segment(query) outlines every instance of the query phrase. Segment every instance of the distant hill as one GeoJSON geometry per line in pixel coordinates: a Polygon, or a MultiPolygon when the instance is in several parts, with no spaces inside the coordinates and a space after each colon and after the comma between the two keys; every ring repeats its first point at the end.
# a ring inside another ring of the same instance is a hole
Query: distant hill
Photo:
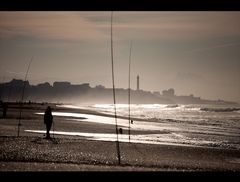
{"type": "MultiPolygon", "coordinates": [[[[95,104],[104,103],[108,104],[113,102],[112,88],[106,88],[101,85],[94,87],[90,87],[89,83],[74,85],[69,82],[54,82],[52,86],[47,82],[36,85],[30,85],[27,80],[25,83],[24,101],[39,102],[54,102],[84,104],[95,104]]],[[[185,96],[176,96],[173,89],[163,90],[161,95],[160,92],[153,92],[141,90],[131,90],[131,103],[134,104],[236,104],[238,103],[219,100],[216,101],[212,100],[205,100],[198,97],[194,97],[193,95],[185,96]]],[[[13,79],[12,81],[5,83],[0,84],[0,100],[7,101],[20,101],[24,84],[24,81],[22,80],[13,79]]],[[[116,88],[116,99],[117,103],[128,103],[128,89],[116,88]]]]}

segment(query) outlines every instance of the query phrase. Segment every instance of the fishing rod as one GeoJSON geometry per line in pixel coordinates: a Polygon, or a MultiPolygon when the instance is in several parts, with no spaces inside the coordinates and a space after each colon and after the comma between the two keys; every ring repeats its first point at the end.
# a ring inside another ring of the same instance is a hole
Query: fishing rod
{"type": "Polygon", "coordinates": [[[128,132],[129,135],[129,144],[130,142],[130,125],[131,121],[130,114],[130,75],[131,61],[131,56],[132,46],[132,42],[130,43],[130,47],[129,62],[129,73],[128,88],[128,98],[129,112],[129,131],[128,129],[129,133],[128,132]]]}
{"type": "Polygon", "coordinates": [[[22,108],[22,104],[24,96],[25,89],[26,85],[26,81],[30,66],[33,60],[33,57],[32,57],[29,63],[25,76],[23,88],[22,93],[20,104],[20,110],[19,117],[18,128],[18,132],[17,136],[19,137],[20,131],[21,122],[22,108]]]}
{"type": "Polygon", "coordinates": [[[111,12],[111,57],[112,73],[112,77],[113,93],[114,108],[115,118],[115,122],[117,139],[116,144],[117,150],[118,162],[119,166],[121,163],[120,154],[120,150],[118,136],[118,128],[117,119],[116,104],[115,88],[114,77],[114,69],[113,54],[113,45],[112,26],[113,16],[113,12],[111,12]]]}

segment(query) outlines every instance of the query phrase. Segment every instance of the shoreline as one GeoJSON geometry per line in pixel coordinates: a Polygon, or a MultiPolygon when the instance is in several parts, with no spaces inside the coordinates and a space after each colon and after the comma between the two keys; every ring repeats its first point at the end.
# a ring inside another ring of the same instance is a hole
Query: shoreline
{"type": "MultiPolygon", "coordinates": [[[[76,111],[75,109],[63,108],[59,108],[52,104],[25,104],[22,110],[22,125],[20,131],[20,137],[16,137],[17,126],[19,110],[19,104],[15,104],[13,107],[9,107],[7,118],[0,120],[0,172],[9,169],[9,171],[31,171],[48,169],[52,171],[56,170],[67,171],[71,170],[90,171],[99,171],[103,170],[110,171],[240,171],[240,151],[236,149],[226,149],[214,147],[197,146],[188,146],[161,144],[150,144],[136,143],[120,142],[121,166],[118,166],[116,147],[116,141],[110,141],[90,140],[83,136],[73,136],[55,135],[55,140],[47,140],[43,138],[43,134],[26,132],[25,130],[46,130],[43,121],[43,117],[35,114],[35,112],[43,112],[47,105],[53,106],[57,111],[68,112],[76,111]],[[26,167],[21,167],[23,165],[26,167]]],[[[68,117],[55,117],[55,129],[62,131],[77,132],[114,133],[115,127],[111,125],[83,122],[68,121],[68,117]]],[[[86,111],[78,110],[78,113],[92,114],[92,111],[86,111]]],[[[167,134],[160,131],[160,135],[167,134]]]]}

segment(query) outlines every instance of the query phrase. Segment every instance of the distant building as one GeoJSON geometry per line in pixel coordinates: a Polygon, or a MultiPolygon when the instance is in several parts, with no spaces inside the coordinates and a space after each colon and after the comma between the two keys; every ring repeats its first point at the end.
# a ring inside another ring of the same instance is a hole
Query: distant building
{"type": "Polygon", "coordinates": [[[41,83],[37,85],[37,87],[42,88],[46,88],[51,87],[50,83],[46,82],[45,83],[41,83]]]}
{"type": "Polygon", "coordinates": [[[176,94],[175,93],[174,89],[170,88],[171,89],[165,90],[162,91],[162,95],[168,97],[172,97],[176,94]]]}
{"type": "Polygon", "coordinates": [[[139,84],[139,75],[137,75],[137,91],[141,90],[140,89],[139,84]]]}
{"type": "Polygon", "coordinates": [[[6,86],[10,86],[11,85],[13,87],[22,87],[24,84],[25,82],[27,88],[29,86],[29,82],[28,81],[24,81],[19,79],[20,80],[16,79],[14,79],[10,82],[5,84],[6,86]]]}
{"type": "Polygon", "coordinates": [[[69,82],[54,82],[53,85],[53,87],[58,88],[62,88],[70,86],[72,84],[69,82]]]}
{"type": "Polygon", "coordinates": [[[98,85],[94,88],[99,89],[104,89],[106,88],[102,85],[98,85]]]}

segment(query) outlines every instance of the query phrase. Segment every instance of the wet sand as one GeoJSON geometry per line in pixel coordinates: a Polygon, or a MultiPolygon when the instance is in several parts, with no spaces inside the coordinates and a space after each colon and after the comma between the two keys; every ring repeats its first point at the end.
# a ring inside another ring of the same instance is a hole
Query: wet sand
{"type": "MultiPolygon", "coordinates": [[[[46,130],[43,121],[43,116],[33,114],[36,112],[44,112],[47,105],[34,104],[24,105],[22,115],[20,137],[17,137],[17,126],[19,113],[19,109],[17,105],[10,105],[8,111],[7,119],[0,119],[0,171],[73,171],[150,171],[240,171],[240,151],[232,149],[222,149],[214,148],[166,145],[142,144],[120,142],[121,165],[118,165],[116,149],[116,142],[106,141],[98,141],[88,140],[84,137],[73,136],[55,135],[55,138],[51,140],[45,140],[43,134],[25,132],[25,130],[46,130]]],[[[69,121],[67,117],[55,117],[55,129],[63,131],[111,133],[115,132],[115,127],[111,125],[91,123],[85,122],[77,123],[73,121],[69,121]]],[[[53,105],[55,111],[70,112],[77,112],[73,109],[64,108],[58,108],[53,105]]],[[[78,110],[78,112],[85,113],[89,113],[89,111],[83,110],[78,110]]],[[[138,133],[141,131],[133,131],[132,134],[138,133]]]]}

